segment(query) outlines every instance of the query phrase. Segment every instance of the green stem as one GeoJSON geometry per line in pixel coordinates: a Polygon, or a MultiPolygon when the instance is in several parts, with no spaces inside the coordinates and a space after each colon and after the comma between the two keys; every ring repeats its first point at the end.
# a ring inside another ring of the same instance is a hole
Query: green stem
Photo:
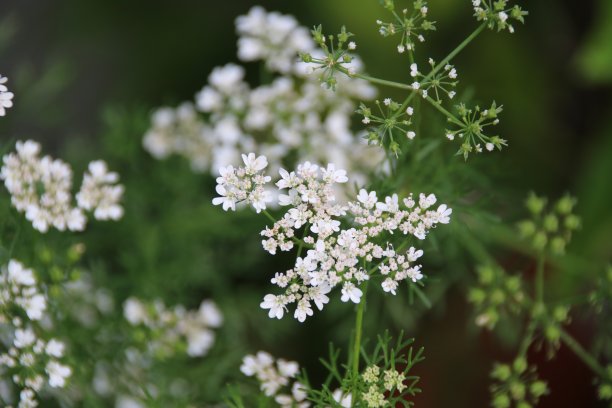
{"type": "Polygon", "coordinates": [[[352,367],[353,381],[356,381],[359,373],[359,365],[361,345],[362,331],[363,321],[363,317],[366,301],[366,295],[368,282],[366,281],[363,289],[363,293],[360,302],[357,307],[356,321],[355,326],[355,340],[353,346],[353,356],[352,367]]]}
{"type": "Polygon", "coordinates": [[[537,321],[535,319],[531,319],[527,329],[526,333],[520,346],[518,356],[522,358],[525,357],[531,343],[533,339],[537,325],[537,321]]]}
{"type": "Polygon", "coordinates": [[[611,380],[608,376],[605,369],[599,364],[593,356],[589,353],[568,333],[565,330],[561,329],[560,334],[561,339],[565,345],[569,347],[585,364],[601,377],[606,379],[611,380]]]}
{"type": "Polygon", "coordinates": [[[262,212],[273,224],[276,223],[277,220],[266,210],[263,210],[262,212]]]}
{"type": "Polygon", "coordinates": [[[449,121],[454,123],[462,127],[464,126],[464,123],[462,122],[461,121],[432,98],[428,95],[425,99],[434,107],[448,118],[449,121]]]}
{"type": "Polygon", "coordinates": [[[434,68],[426,77],[425,80],[430,79],[434,75],[452,59],[460,52],[472,41],[480,34],[486,26],[486,23],[483,23],[478,27],[463,41],[441,61],[434,68]]]}

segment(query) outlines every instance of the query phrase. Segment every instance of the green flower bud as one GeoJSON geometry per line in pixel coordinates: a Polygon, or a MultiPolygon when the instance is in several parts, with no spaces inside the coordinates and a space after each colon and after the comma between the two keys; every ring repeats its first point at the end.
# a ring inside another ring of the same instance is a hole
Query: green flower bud
{"type": "Polygon", "coordinates": [[[519,357],[514,360],[513,365],[514,371],[518,373],[519,374],[523,373],[527,368],[527,360],[523,357],[519,357]]]}
{"type": "Polygon", "coordinates": [[[299,53],[300,57],[303,62],[308,63],[312,62],[312,55],[308,53],[299,53]]]}
{"type": "Polygon", "coordinates": [[[478,268],[479,282],[484,285],[488,285],[492,283],[494,280],[495,276],[495,272],[493,268],[493,267],[486,265],[488,266],[481,266],[478,268]]]}
{"type": "Polygon", "coordinates": [[[384,0],[384,8],[391,11],[394,10],[394,1],[392,0],[384,0]]]}
{"type": "Polygon", "coordinates": [[[510,383],[509,388],[510,393],[513,399],[517,401],[521,401],[524,400],[526,393],[526,385],[518,381],[514,381],[510,383]]]}
{"type": "Polygon", "coordinates": [[[558,218],[553,214],[549,214],[545,216],[544,221],[544,226],[545,230],[551,232],[555,232],[558,230],[559,224],[558,218]]]}
{"type": "Polygon", "coordinates": [[[553,318],[558,322],[563,322],[567,320],[568,318],[569,309],[567,307],[563,306],[558,306],[554,309],[553,314],[553,318]]]}
{"type": "Polygon", "coordinates": [[[511,276],[506,279],[505,285],[508,290],[513,293],[519,291],[521,287],[521,282],[520,277],[516,276],[511,276]]]}
{"type": "Polygon", "coordinates": [[[486,293],[482,289],[478,288],[473,288],[469,291],[468,296],[468,300],[472,303],[474,303],[478,305],[483,303],[486,297],[486,293]]]}
{"type": "Polygon", "coordinates": [[[560,255],[564,253],[565,251],[566,242],[564,238],[560,237],[554,237],[551,241],[551,245],[550,245],[552,253],[560,255]]]}
{"type": "Polygon", "coordinates": [[[568,195],[566,195],[559,200],[556,205],[556,209],[560,214],[565,215],[569,215],[571,212],[576,202],[576,200],[572,197],[568,195]]]}
{"type": "Polygon", "coordinates": [[[545,335],[548,341],[555,343],[559,341],[560,337],[560,330],[558,326],[554,325],[548,325],[545,329],[545,335]]]}
{"type": "Polygon", "coordinates": [[[491,374],[492,377],[501,381],[501,382],[505,382],[506,381],[510,378],[511,374],[511,370],[509,365],[505,364],[496,364],[491,374]]]}
{"type": "Polygon", "coordinates": [[[52,266],[49,273],[52,281],[58,283],[56,282],[61,282],[64,278],[64,271],[58,267],[56,266],[52,266]]]}
{"type": "Polygon", "coordinates": [[[57,298],[61,296],[62,294],[62,290],[60,285],[51,285],[49,288],[49,296],[53,298],[57,298]]]}
{"type": "Polygon", "coordinates": [[[493,407],[498,408],[509,408],[511,403],[510,399],[509,398],[506,394],[496,394],[492,402],[493,407]]]}
{"type": "Polygon", "coordinates": [[[546,200],[545,198],[541,198],[537,197],[532,191],[528,197],[526,202],[526,206],[531,213],[535,215],[537,215],[541,213],[546,204],[546,200]]]}
{"type": "Polygon", "coordinates": [[[532,235],[536,232],[536,226],[534,222],[527,220],[518,223],[518,226],[519,232],[522,237],[528,237],[532,235]]]}
{"type": "Polygon", "coordinates": [[[499,305],[505,302],[506,298],[506,297],[505,293],[501,290],[500,289],[496,289],[492,292],[491,297],[491,302],[495,305],[499,305]]]}
{"type": "Polygon", "coordinates": [[[525,401],[521,401],[517,403],[516,407],[519,408],[532,408],[532,405],[529,403],[525,401]]]}
{"type": "Polygon", "coordinates": [[[580,226],[580,217],[576,216],[577,215],[569,214],[565,219],[565,227],[570,230],[575,230],[579,228],[580,226]]]}
{"type": "Polygon", "coordinates": [[[546,246],[548,239],[545,233],[540,231],[535,234],[532,244],[536,250],[543,250],[546,246]]]}
{"type": "Polygon", "coordinates": [[[48,264],[52,262],[53,258],[53,254],[51,250],[49,248],[45,247],[38,252],[38,256],[40,260],[44,263],[48,264]]]}
{"type": "Polygon", "coordinates": [[[70,262],[75,263],[80,260],[82,256],[85,251],[85,246],[83,243],[79,243],[73,245],[68,249],[67,254],[68,259],[70,262]]]}
{"type": "Polygon", "coordinates": [[[547,384],[546,382],[541,380],[537,380],[530,385],[530,393],[537,399],[538,399],[542,396],[548,393],[548,389],[547,384]]]}

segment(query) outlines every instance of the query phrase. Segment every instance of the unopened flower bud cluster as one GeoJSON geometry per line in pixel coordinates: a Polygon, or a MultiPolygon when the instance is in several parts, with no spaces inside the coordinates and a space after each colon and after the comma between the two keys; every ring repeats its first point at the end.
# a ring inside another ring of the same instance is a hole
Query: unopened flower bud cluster
{"type": "Polygon", "coordinates": [[[455,89],[458,83],[458,76],[456,68],[450,64],[446,64],[441,69],[435,70],[436,64],[432,58],[428,58],[428,62],[432,70],[430,74],[426,75],[420,72],[416,63],[410,64],[410,76],[416,80],[412,84],[412,88],[419,91],[423,98],[432,97],[436,102],[441,103],[443,95],[449,99],[453,99],[456,94],[455,89]]]}
{"type": "Polygon", "coordinates": [[[149,330],[147,341],[151,350],[158,354],[165,355],[172,355],[181,344],[186,343],[186,353],[192,357],[198,357],[206,355],[213,344],[215,339],[215,334],[212,329],[220,327],[223,321],[221,313],[213,302],[206,300],[202,302],[198,310],[187,310],[182,305],[169,309],[159,300],[148,303],[143,302],[138,299],[131,297],[124,302],[124,317],[131,325],[144,327],[149,330]]]}
{"type": "MultiPolygon", "coordinates": [[[[293,17],[255,7],[246,14],[237,18],[236,27],[238,35],[238,58],[243,61],[263,61],[272,75],[270,82],[253,88],[245,79],[245,68],[232,63],[214,69],[209,76],[208,83],[196,96],[194,102],[186,102],[175,109],[167,107],[156,110],[152,116],[152,126],[143,138],[143,146],[155,157],[160,159],[176,154],[187,157],[194,171],[218,174],[218,169],[230,165],[239,166],[241,152],[252,151],[267,156],[271,167],[276,170],[287,165],[295,165],[294,159],[325,162],[332,161],[354,170],[355,182],[363,183],[369,170],[379,165],[383,158],[382,153],[360,142],[351,129],[351,117],[356,105],[356,99],[371,100],[376,90],[365,81],[344,76],[338,79],[337,93],[321,88],[318,76],[310,75],[316,64],[299,62],[298,53],[308,53],[315,57],[320,54],[306,28],[299,26],[293,17]]],[[[361,70],[361,62],[352,56],[347,68],[355,72],[361,70]]]]}
{"type": "Polygon", "coordinates": [[[260,350],[256,355],[248,355],[244,357],[240,369],[243,374],[250,377],[255,377],[258,381],[262,392],[269,397],[274,397],[274,401],[282,408],[306,408],[312,405],[306,400],[307,394],[304,385],[295,379],[299,372],[299,366],[297,362],[280,359],[276,359],[268,353],[260,350]]]}
{"type": "MultiPolygon", "coordinates": [[[[322,167],[309,162],[299,164],[295,171],[280,170],[277,183],[277,205],[289,208],[281,218],[261,232],[263,249],[273,255],[279,251],[291,251],[297,244],[298,254],[294,267],[283,273],[276,273],[271,282],[286,292],[281,295],[267,294],[260,306],[269,310],[269,317],[282,318],[289,304],[298,303],[293,316],[301,322],[313,314],[312,302],[320,311],[329,301],[327,294],[335,287],[341,287],[341,301],[359,303],[362,295],[361,285],[376,273],[382,280],[382,290],[395,294],[399,284],[405,280],[416,282],[422,278],[421,265],[415,263],[424,252],[414,247],[396,251],[389,242],[379,245],[380,240],[398,231],[404,235],[411,235],[421,240],[425,238],[429,230],[440,223],[447,224],[452,210],[443,204],[434,209],[436,196],[422,194],[416,199],[410,196],[400,201],[396,194],[379,201],[376,192],[361,189],[355,201],[341,203],[336,201],[335,185],[348,182],[347,172],[332,164],[322,167]],[[375,264],[368,270],[363,266],[375,264]]],[[[253,194],[253,190],[241,190],[241,185],[264,189],[262,185],[249,181],[256,177],[263,181],[266,160],[264,156],[244,155],[245,167],[221,169],[224,176],[219,178],[218,192],[223,195],[214,199],[214,203],[228,209],[234,208],[239,199],[259,211],[265,210],[273,195],[253,194]],[[230,183],[239,193],[227,188],[230,183]]]]}
{"type": "Polygon", "coordinates": [[[39,157],[41,146],[35,141],[16,142],[16,153],[10,153],[4,156],[0,176],[11,196],[11,202],[18,211],[24,213],[27,219],[32,222],[33,227],[41,232],[47,232],[51,226],[59,230],[84,231],[87,219],[84,211],[91,211],[97,220],[118,220],[123,214],[123,210],[119,203],[123,193],[123,186],[117,185],[118,175],[107,170],[106,164],[101,160],[90,163],[88,172],[84,173],[83,182],[80,190],[76,195],[77,206],[73,206],[72,185],[72,170],[69,165],[58,159],[54,159],[49,156],[39,157]]]}
{"type": "Polygon", "coordinates": [[[404,383],[406,379],[404,374],[394,369],[382,370],[376,365],[368,366],[361,376],[368,390],[362,393],[362,400],[366,403],[367,407],[375,408],[389,406],[389,402],[384,395],[390,394],[391,396],[396,391],[401,394],[404,390],[408,388],[404,383]]]}
{"type": "Polygon", "coordinates": [[[494,329],[500,318],[511,313],[516,314],[520,312],[525,300],[525,296],[520,277],[508,275],[504,270],[499,267],[490,265],[484,265],[477,268],[478,280],[478,286],[471,289],[468,295],[468,300],[475,305],[477,316],[475,321],[478,326],[485,327],[490,330],[494,329]]]}
{"type": "Polygon", "coordinates": [[[0,370],[7,374],[14,384],[21,390],[19,395],[20,401],[18,407],[33,407],[38,405],[36,396],[44,387],[59,388],[64,388],[67,380],[72,374],[72,369],[61,362],[65,347],[64,343],[54,338],[48,339],[42,338],[37,332],[37,328],[44,317],[47,308],[48,300],[46,296],[41,290],[37,279],[33,271],[24,267],[19,261],[10,260],[7,266],[3,267],[0,277],[0,322],[10,328],[12,335],[11,344],[6,344],[8,351],[0,355],[0,370]]]}
{"type": "Polygon", "coordinates": [[[401,140],[398,140],[397,133],[401,135],[405,135],[405,139],[412,140],[417,136],[412,126],[412,117],[414,113],[414,109],[410,106],[403,110],[400,104],[390,98],[385,98],[382,103],[376,99],[375,103],[379,113],[373,113],[371,109],[367,107],[362,103],[356,113],[363,115],[362,123],[366,125],[372,126],[368,131],[367,137],[368,143],[375,145],[388,146],[389,150],[396,155],[399,155],[401,148],[401,140]]]}
{"type": "Polygon", "coordinates": [[[539,251],[549,251],[555,254],[563,254],[571,239],[572,233],[580,227],[580,218],[572,212],[577,200],[569,195],[564,196],[556,202],[552,208],[546,209],[547,203],[546,198],[536,196],[532,193],[527,198],[526,205],[531,215],[531,219],[522,221],[518,223],[519,233],[525,238],[530,240],[533,247],[539,251]]]}
{"type": "Polygon", "coordinates": [[[523,408],[536,407],[541,397],[545,395],[549,392],[546,382],[538,379],[535,367],[529,366],[526,360],[519,356],[512,365],[504,364],[496,364],[491,373],[491,377],[496,381],[491,387],[492,397],[492,406],[496,408],[508,408],[512,407],[523,408]]]}

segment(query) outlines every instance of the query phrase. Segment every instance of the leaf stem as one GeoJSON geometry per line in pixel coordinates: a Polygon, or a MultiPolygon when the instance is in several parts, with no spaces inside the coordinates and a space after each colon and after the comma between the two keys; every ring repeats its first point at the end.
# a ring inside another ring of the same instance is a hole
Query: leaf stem
{"type": "Polygon", "coordinates": [[[359,365],[361,345],[363,318],[366,301],[366,295],[368,283],[366,280],[363,290],[363,293],[360,301],[357,307],[357,311],[355,325],[355,340],[353,345],[352,364],[352,375],[353,381],[356,381],[357,377],[359,373],[359,365]]]}
{"type": "Polygon", "coordinates": [[[601,377],[606,379],[611,380],[608,376],[605,369],[597,362],[595,358],[582,347],[568,332],[561,328],[560,335],[561,339],[565,345],[571,349],[585,364],[601,377]]]}

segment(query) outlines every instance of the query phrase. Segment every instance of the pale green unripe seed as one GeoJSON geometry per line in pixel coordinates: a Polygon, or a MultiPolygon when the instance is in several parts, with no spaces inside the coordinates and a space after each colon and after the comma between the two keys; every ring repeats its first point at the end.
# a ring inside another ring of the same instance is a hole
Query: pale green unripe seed
{"type": "Polygon", "coordinates": [[[522,383],[517,381],[513,381],[509,386],[509,389],[513,399],[517,401],[521,401],[525,398],[526,390],[526,386],[522,383]]]}
{"type": "Polygon", "coordinates": [[[519,374],[523,373],[527,368],[527,362],[525,358],[521,357],[518,358],[514,360],[513,366],[514,370],[519,374]]]}
{"type": "Polygon", "coordinates": [[[511,370],[509,366],[505,364],[500,364],[496,366],[495,367],[492,373],[492,377],[497,379],[503,382],[510,378],[511,374],[511,370]]]}
{"type": "Polygon", "coordinates": [[[530,391],[533,396],[537,399],[544,395],[548,392],[548,388],[546,383],[545,381],[537,380],[530,385],[530,391]]]}
{"type": "Polygon", "coordinates": [[[563,254],[565,251],[566,241],[561,237],[554,237],[551,241],[551,251],[556,254],[563,254]]]}
{"type": "Polygon", "coordinates": [[[558,230],[559,224],[558,218],[554,215],[552,214],[548,214],[544,219],[544,226],[545,230],[551,232],[555,232],[558,230]]]}
{"type": "Polygon", "coordinates": [[[578,216],[570,214],[566,217],[565,222],[565,227],[570,230],[575,230],[579,228],[580,224],[580,219],[578,216]]]}
{"type": "Polygon", "coordinates": [[[511,403],[509,397],[505,394],[499,394],[494,397],[494,398],[492,403],[495,408],[509,408],[511,403]]]}
{"type": "Polygon", "coordinates": [[[530,212],[535,215],[540,214],[546,204],[546,199],[537,197],[535,194],[531,193],[527,199],[526,204],[527,207],[530,212]]]}
{"type": "Polygon", "coordinates": [[[545,248],[548,241],[546,234],[543,232],[537,232],[533,239],[533,246],[538,250],[542,250],[545,248]]]}

